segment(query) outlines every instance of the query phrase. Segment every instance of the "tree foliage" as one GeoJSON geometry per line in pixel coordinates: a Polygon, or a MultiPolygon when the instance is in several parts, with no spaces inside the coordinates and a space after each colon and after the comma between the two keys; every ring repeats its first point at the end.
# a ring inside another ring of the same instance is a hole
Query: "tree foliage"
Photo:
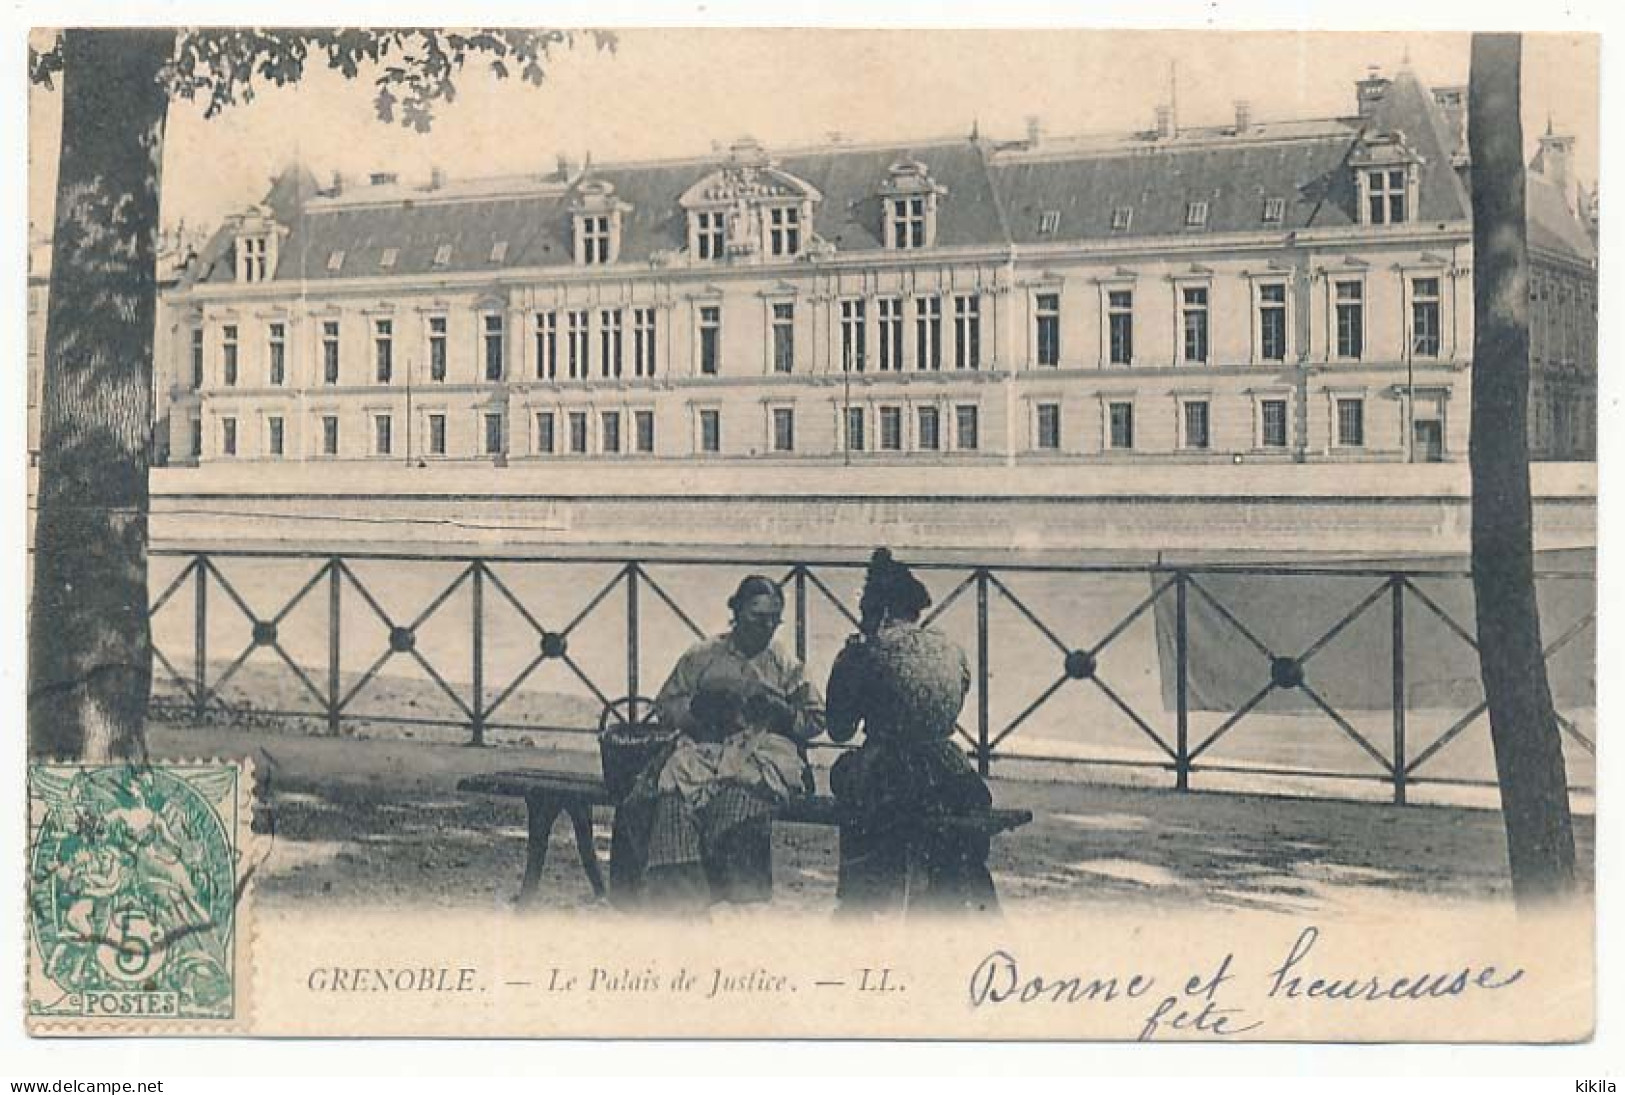
{"type": "MultiPolygon", "coordinates": [[[[438,106],[456,102],[458,80],[470,63],[478,62],[497,79],[515,78],[536,87],[544,84],[552,52],[575,47],[585,37],[597,51],[614,51],[618,40],[610,31],[496,28],[462,32],[417,28],[377,30],[347,29],[231,29],[203,28],[178,32],[174,56],[160,76],[174,99],[204,102],[204,116],[211,118],[233,105],[252,103],[260,86],[284,87],[301,81],[313,59],[351,80],[372,70],[377,118],[427,133],[438,106]]],[[[51,88],[64,65],[60,38],[47,49],[29,48],[29,71],[32,82],[51,88]]]]}

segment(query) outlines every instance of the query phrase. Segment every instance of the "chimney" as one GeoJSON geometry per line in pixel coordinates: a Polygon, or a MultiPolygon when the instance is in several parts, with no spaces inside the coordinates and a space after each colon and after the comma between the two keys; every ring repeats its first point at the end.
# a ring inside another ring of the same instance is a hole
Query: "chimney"
{"type": "Polygon", "coordinates": [[[434,190],[441,190],[446,184],[447,178],[444,169],[438,166],[432,166],[430,172],[429,189],[434,190]]]}
{"type": "Polygon", "coordinates": [[[576,174],[576,164],[572,158],[563,152],[556,155],[556,173],[560,181],[567,181],[576,174]]]}
{"type": "Polygon", "coordinates": [[[1025,120],[1026,124],[1026,143],[1029,148],[1036,149],[1041,143],[1044,135],[1044,131],[1041,119],[1038,115],[1028,115],[1025,120]]]}
{"type": "Polygon", "coordinates": [[[344,191],[345,180],[343,174],[335,169],[332,176],[331,193],[335,196],[341,195],[344,191]]]}
{"type": "Polygon", "coordinates": [[[1539,139],[1539,154],[1540,173],[1559,189],[1571,211],[1576,209],[1576,197],[1573,191],[1572,170],[1572,159],[1575,141],[1573,136],[1555,132],[1549,119],[1546,131],[1539,139]]]}
{"type": "Polygon", "coordinates": [[[1380,69],[1376,66],[1371,66],[1365,79],[1357,82],[1357,105],[1358,115],[1362,120],[1370,122],[1375,120],[1378,109],[1386,97],[1391,81],[1380,74],[1380,69]]]}
{"type": "Polygon", "coordinates": [[[1462,165],[1468,161],[1467,120],[1467,87],[1458,85],[1432,89],[1432,96],[1444,119],[1454,145],[1451,154],[1453,164],[1462,165]]]}
{"type": "Polygon", "coordinates": [[[1235,124],[1235,129],[1238,134],[1246,133],[1251,127],[1251,102],[1242,98],[1234,102],[1235,124]]]}
{"type": "Polygon", "coordinates": [[[1176,136],[1176,124],[1173,106],[1167,104],[1163,104],[1156,107],[1156,131],[1158,139],[1168,140],[1176,136]]]}

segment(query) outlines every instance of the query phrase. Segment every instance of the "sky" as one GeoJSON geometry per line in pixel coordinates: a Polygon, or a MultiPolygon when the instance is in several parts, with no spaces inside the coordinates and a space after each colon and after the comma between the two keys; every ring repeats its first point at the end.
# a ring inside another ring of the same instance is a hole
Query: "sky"
{"type": "MultiPolygon", "coordinates": [[[[1257,120],[1348,115],[1354,111],[1354,85],[1374,64],[1389,74],[1407,61],[1428,86],[1466,83],[1470,42],[1465,34],[999,30],[621,30],[615,53],[597,52],[588,42],[555,56],[543,87],[497,80],[478,64],[464,70],[457,103],[439,111],[431,134],[421,135],[375,119],[370,80],[314,70],[294,89],[263,88],[254,102],[207,121],[192,103],[172,106],[166,137],[163,195],[165,227],[210,225],[260,199],[281,167],[302,160],[325,184],[336,170],[355,180],[377,170],[423,179],[437,165],[453,178],[551,171],[560,153],[606,161],[705,154],[746,134],[773,148],[824,141],[833,132],[857,141],[967,134],[974,123],[989,137],[1020,137],[1032,115],[1052,134],[1149,129],[1158,104],[1174,96],[1181,125],[1221,124],[1232,117],[1235,99],[1247,99],[1257,120]]],[[[1598,161],[1598,39],[1580,35],[1530,34],[1524,38],[1524,135],[1531,152],[1548,119],[1577,137],[1576,173],[1595,181],[1598,161]]],[[[30,90],[29,220],[42,228],[51,221],[60,120],[60,92],[30,90]]]]}

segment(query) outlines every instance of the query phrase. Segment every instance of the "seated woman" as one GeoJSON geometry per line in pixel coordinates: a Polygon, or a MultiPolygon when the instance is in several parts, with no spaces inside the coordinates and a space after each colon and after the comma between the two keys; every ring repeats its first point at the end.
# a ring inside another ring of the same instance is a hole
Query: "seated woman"
{"type": "Polygon", "coordinates": [[[921,815],[935,810],[956,811],[990,806],[991,793],[951,738],[969,686],[970,674],[964,654],[948,638],[918,622],[931,596],[909,570],[881,548],[872,556],[860,605],[860,628],[835,659],[828,687],[828,724],[831,738],[842,743],[864,728],[863,745],[839,760],[830,774],[833,793],[857,816],[840,833],[839,916],[921,906],[936,911],[997,911],[997,896],[987,867],[988,837],[971,833],[922,831],[918,824],[921,815]]]}
{"type": "Polygon", "coordinates": [[[823,732],[823,701],[804,677],[801,664],[771,643],[783,616],[783,595],[770,579],[753,575],[743,580],[728,603],[733,615],[731,631],[693,646],[680,659],[654,702],[659,721],[680,733],[641,775],[618,812],[612,864],[612,895],[618,903],[673,911],[702,910],[715,901],[759,902],[771,899],[771,817],[793,797],[811,792],[812,776],[804,755],[806,743],[823,732]]]}

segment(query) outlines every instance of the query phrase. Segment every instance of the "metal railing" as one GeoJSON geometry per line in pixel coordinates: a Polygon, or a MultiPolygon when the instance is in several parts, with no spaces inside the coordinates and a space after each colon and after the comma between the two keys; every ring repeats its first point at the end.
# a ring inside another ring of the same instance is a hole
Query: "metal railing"
{"type": "MultiPolygon", "coordinates": [[[[1453,636],[1476,651],[1475,636],[1419,583],[1437,579],[1466,580],[1466,571],[1313,566],[921,563],[914,569],[954,581],[926,621],[937,622],[968,598],[974,609],[973,636],[965,643],[974,681],[974,700],[957,730],[984,776],[1003,758],[1165,770],[1180,791],[1200,772],[1378,781],[1390,785],[1393,802],[1405,803],[1409,787],[1424,782],[1492,787],[1494,782],[1428,773],[1437,756],[1486,714],[1482,699],[1413,753],[1407,697],[1406,609],[1428,612],[1453,636]],[[1333,578],[1362,583],[1364,594],[1311,641],[1292,651],[1272,648],[1210,587],[1225,574],[1270,578],[1333,578]],[[1272,696],[1292,692],[1358,749],[1369,766],[1359,771],[1208,760],[1212,749],[1272,696]],[[1386,605],[1391,707],[1386,751],[1327,698],[1313,663],[1336,638],[1386,605]],[[1073,682],[1091,688],[1153,747],[1149,758],[1013,753],[1004,745],[1073,682]],[[1197,600],[1260,658],[1256,689],[1213,727],[1197,732],[1190,685],[1192,610],[1197,600]],[[1075,580],[1140,578],[1150,591],[1086,642],[1072,642],[1011,586],[1018,576],[1075,580]],[[1133,625],[1167,599],[1172,599],[1172,711],[1148,712],[1110,679],[1102,658],[1133,625]],[[993,717],[994,607],[1012,610],[1058,658],[1053,679],[1010,718],[993,717]]],[[[153,556],[185,560],[151,603],[157,679],[179,690],[178,709],[197,721],[243,714],[222,692],[254,654],[265,651],[287,667],[313,705],[305,710],[256,707],[257,717],[319,719],[335,737],[349,720],[466,728],[470,745],[482,745],[492,730],[590,733],[590,727],[504,720],[514,698],[544,665],[559,665],[596,704],[622,703],[633,722],[644,717],[646,604],[660,607],[696,639],[706,633],[650,569],[718,567],[778,572],[795,653],[805,663],[815,639],[809,626],[815,602],[827,604],[852,628],[857,617],[825,577],[860,575],[864,564],[850,560],[764,564],[761,559],[495,555],[440,557],[391,552],[193,551],[159,550],[153,556]],[[448,718],[358,711],[356,699],[394,658],[416,665],[457,713],[448,718]],[[374,564],[398,568],[452,567],[456,572],[413,613],[391,612],[355,567],[374,564]],[[598,568],[608,574],[595,588],[570,590],[576,610],[553,617],[516,591],[515,572],[550,567],[598,568]],[[311,566],[311,573],[272,611],[257,611],[221,567],[241,561],[311,566]],[[459,595],[467,597],[466,689],[451,682],[464,671],[427,656],[418,641],[424,630],[459,595]],[[613,613],[624,627],[624,664],[594,674],[572,652],[572,640],[588,622],[613,613]],[[302,664],[286,647],[281,629],[297,609],[326,595],[323,665],[302,664]],[[490,679],[487,650],[494,628],[519,625],[532,651],[524,667],[504,681],[490,679]],[[165,650],[156,624],[183,589],[192,589],[191,651],[165,650]],[[219,666],[210,658],[216,595],[247,625],[247,641],[219,666]],[[356,615],[381,625],[383,639],[360,674],[343,671],[343,652],[359,646],[356,615]],[[510,611],[512,623],[493,623],[494,606],[510,611]]],[[[1548,661],[1595,625],[1595,599],[1545,647],[1548,661]]],[[[1557,716],[1566,738],[1594,756],[1595,744],[1570,718],[1557,716]]],[[[1542,581],[1592,581],[1589,573],[1541,572],[1542,581]]],[[[726,591],[709,591],[719,603],[726,591]]]]}

